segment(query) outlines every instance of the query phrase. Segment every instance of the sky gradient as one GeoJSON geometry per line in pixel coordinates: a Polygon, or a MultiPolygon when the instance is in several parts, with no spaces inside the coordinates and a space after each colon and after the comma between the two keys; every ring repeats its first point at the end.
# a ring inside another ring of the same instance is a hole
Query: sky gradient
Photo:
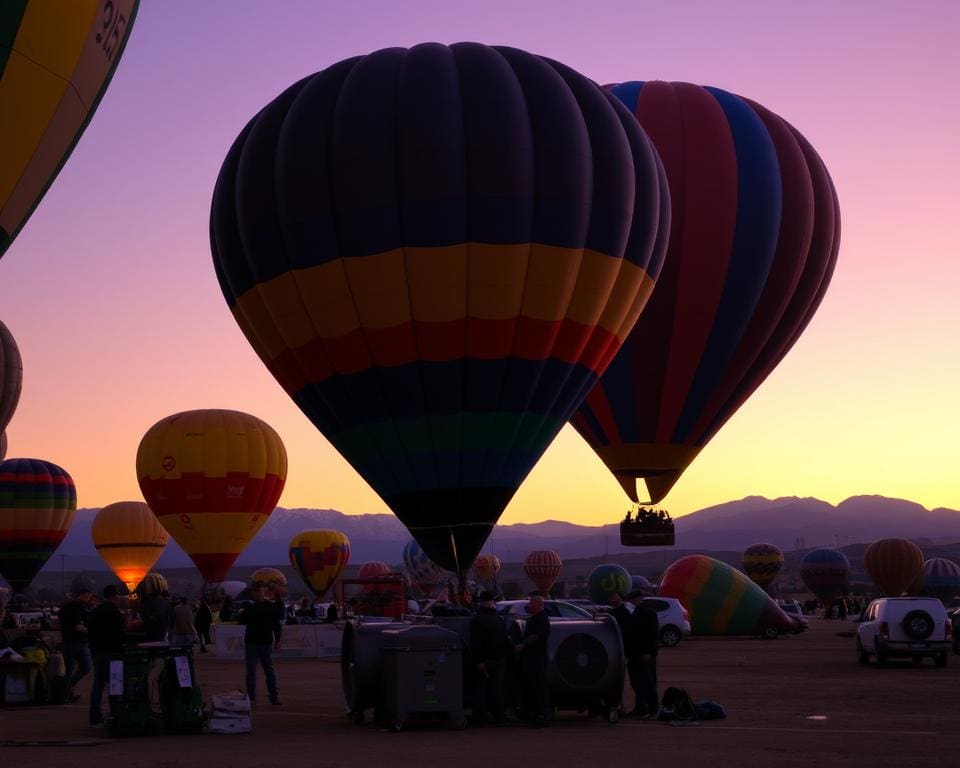
{"type": "MultiPolygon", "coordinates": [[[[44,458],[64,466],[76,480],[80,507],[140,498],[133,462],[142,433],[163,416],[191,408],[220,407],[244,410],[270,422],[286,443],[291,466],[281,505],[340,509],[348,513],[383,512],[387,507],[305,418],[262,365],[230,316],[214,276],[207,239],[210,199],[220,164],[237,133],[254,113],[293,81],[350,56],[390,46],[466,40],[517,46],[565,62],[598,82],[663,79],[714,85],[757,100],[789,121],[811,141],[832,174],[841,204],[843,232],[837,271],[821,308],[794,350],[700,455],[663,504],[676,515],[750,494],[814,496],[834,503],[855,494],[881,494],[960,510],[957,433],[960,428],[960,323],[957,177],[960,170],[960,103],[955,94],[960,53],[955,44],[960,6],[952,2],[886,3],[639,3],[487,2],[328,3],[144,2],[111,88],[69,162],[0,264],[0,317],[17,339],[24,361],[24,394],[9,429],[9,455],[44,458]]],[[[566,427],[522,486],[501,522],[529,522],[550,518],[594,525],[617,520],[628,505],[618,484],[577,434],[566,427]]]]}

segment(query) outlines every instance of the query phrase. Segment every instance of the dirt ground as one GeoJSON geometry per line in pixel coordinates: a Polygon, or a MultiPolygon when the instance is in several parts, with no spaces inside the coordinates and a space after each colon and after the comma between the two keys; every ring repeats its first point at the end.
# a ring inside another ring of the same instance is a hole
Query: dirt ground
{"type": "MultiPolygon", "coordinates": [[[[853,637],[839,637],[837,632],[851,632],[856,625],[813,620],[807,634],[770,641],[722,638],[693,638],[660,653],[660,692],[668,685],[685,686],[695,698],[712,698],[727,708],[727,719],[688,726],[626,721],[613,726],[566,711],[547,729],[508,728],[456,731],[435,727],[415,727],[398,734],[349,723],[342,710],[338,663],[302,660],[277,661],[282,703],[280,707],[259,706],[254,712],[254,733],[245,735],[170,736],[116,740],[85,726],[89,677],[78,686],[82,701],[68,706],[0,710],[0,766],[23,768],[53,765],[181,768],[188,766],[272,766],[295,763],[312,767],[372,765],[383,759],[391,766],[506,765],[575,766],[794,766],[960,766],[960,657],[951,656],[949,668],[937,670],[929,660],[919,668],[903,662],[884,669],[856,665],[853,637]],[[63,740],[71,746],[9,744],[63,740]]],[[[243,665],[199,655],[196,669],[206,696],[242,686],[243,665]]]]}

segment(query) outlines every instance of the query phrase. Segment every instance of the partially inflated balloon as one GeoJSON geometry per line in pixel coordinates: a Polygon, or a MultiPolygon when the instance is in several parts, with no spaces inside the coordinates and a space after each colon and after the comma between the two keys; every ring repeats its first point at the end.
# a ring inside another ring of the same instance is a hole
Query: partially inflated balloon
{"type": "Polygon", "coordinates": [[[718,560],[702,555],[692,555],[680,559],[666,569],[658,590],[658,596],[678,599],[689,612],[692,633],[698,635],[743,635],[762,634],[769,627],[775,627],[779,633],[795,631],[793,622],[763,589],[749,579],[740,571],[718,560]]]}
{"type": "Polygon", "coordinates": [[[125,47],[138,6],[137,0],[6,0],[0,13],[0,254],[1,258],[72,152],[102,98],[125,47]]]}
{"type": "Polygon", "coordinates": [[[920,576],[924,562],[922,552],[918,546],[909,540],[900,538],[889,538],[876,541],[868,546],[864,554],[864,565],[867,572],[876,585],[884,595],[896,597],[903,595],[920,576]]]}
{"type": "MultiPolygon", "coordinates": [[[[12,335],[6,326],[0,321],[0,434],[4,432],[12,417],[18,403],[22,386],[22,359],[17,345],[12,335]]],[[[6,444],[4,435],[3,449],[0,453],[0,461],[5,457],[6,444]]]]}
{"type": "Polygon", "coordinates": [[[253,416],[235,411],[211,409],[184,412],[163,419],[148,430],[141,441],[137,455],[137,475],[143,496],[164,527],[190,557],[207,582],[223,581],[234,562],[275,508],[286,479],[287,459],[284,447],[278,435],[268,424],[253,416]]]}
{"type": "Polygon", "coordinates": [[[489,581],[494,580],[500,571],[502,566],[499,557],[490,553],[481,553],[474,562],[474,571],[477,579],[481,581],[489,581]]]}
{"type": "Polygon", "coordinates": [[[830,601],[847,593],[849,585],[848,581],[850,566],[847,558],[841,551],[831,548],[819,548],[811,551],[802,559],[800,567],[800,575],[805,585],[815,596],[823,601],[830,601]]]}
{"type": "Polygon", "coordinates": [[[752,581],[764,589],[773,582],[783,566],[784,560],[783,552],[775,545],[767,543],[759,543],[749,546],[744,552],[742,558],[743,569],[752,581]]]}
{"type": "Polygon", "coordinates": [[[514,49],[468,43],[388,49],[344,61],[298,82],[261,110],[239,135],[220,170],[211,208],[211,244],[218,280],[235,319],[265,364],[302,410],[386,502],[438,566],[462,572],[471,565],[508,501],[619,347],[646,301],[663,260],[655,249],[667,189],[657,159],[639,125],[618,100],[566,66],[514,49]]]}
{"type": "Polygon", "coordinates": [[[67,472],[57,465],[43,460],[14,458],[0,462],[0,573],[16,592],[23,592],[61,543],[74,519],[77,497],[73,480],[67,472]]]}
{"type": "Polygon", "coordinates": [[[121,581],[133,592],[144,577],[157,562],[168,542],[168,535],[146,503],[133,501],[112,503],[99,511],[92,524],[91,535],[96,550],[121,581]]]}
{"type": "Polygon", "coordinates": [[[949,604],[952,598],[960,594],[960,565],[951,560],[943,558],[932,558],[923,563],[920,579],[919,591],[923,594],[940,599],[945,604],[949,604]]]}
{"type": "Polygon", "coordinates": [[[402,555],[404,564],[411,578],[425,595],[431,594],[440,582],[444,580],[448,574],[431,560],[414,538],[405,545],[402,555]]]}
{"type": "Polygon", "coordinates": [[[632,590],[632,577],[626,569],[617,564],[602,564],[595,567],[588,576],[588,590],[591,600],[599,604],[607,604],[615,591],[624,595],[632,590]]]}
{"type": "Polygon", "coordinates": [[[329,530],[312,530],[302,532],[293,537],[289,546],[289,556],[291,564],[318,600],[322,598],[340,575],[350,558],[350,543],[346,535],[339,531],[329,530]]]}
{"type": "Polygon", "coordinates": [[[543,549],[530,552],[525,559],[523,569],[525,574],[536,586],[539,591],[547,594],[560,575],[562,564],[559,554],[552,550],[543,549]]]}
{"type": "Polygon", "coordinates": [[[571,422],[615,475],[633,501],[638,501],[637,480],[644,480],[649,501],[659,503],[701,449],[764,380],[795,343],[821,303],[833,272],[839,245],[840,224],[837,198],[829,175],[815,150],[793,127],[762,106],[719,89],[682,83],[628,82],[610,89],[634,113],[660,153],[670,185],[673,223],[665,265],[649,303],[619,353],[571,422]]]}

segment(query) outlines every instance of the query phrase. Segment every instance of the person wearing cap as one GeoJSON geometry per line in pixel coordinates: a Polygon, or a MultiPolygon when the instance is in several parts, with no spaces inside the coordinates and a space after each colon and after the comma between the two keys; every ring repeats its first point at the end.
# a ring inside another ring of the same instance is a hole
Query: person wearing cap
{"type": "Polygon", "coordinates": [[[471,620],[470,635],[470,651],[474,666],[474,691],[472,725],[485,726],[488,710],[493,716],[494,722],[499,725],[505,723],[504,706],[504,672],[509,648],[505,621],[497,612],[494,592],[485,589],[478,597],[478,610],[471,620]]]}
{"type": "Polygon", "coordinates": [[[642,590],[633,590],[625,598],[634,604],[634,608],[624,640],[625,653],[627,657],[628,675],[635,694],[635,708],[627,716],[649,719],[657,716],[659,709],[659,701],[657,689],[657,672],[656,667],[659,642],[659,622],[656,612],[643,602],[645,595],[642,590]]]}
{"type": "Polygon", "coordinates": [[[101,708],[102,695],[109,679],[111,660],[122,656],[125,638],[123,617],[119,608],[121,598],[116,585],[107,585],[103,591],[103,600],[91,614],[89,620],[89,643],[93,658],[93,683],[90,696],[89,713],[89,724],[93,727],[103,727],[104,720],[101,708]]]}
{"type": "Polygon", "coordinates": [[[280,705],[276,675],[272,658],[272,651],[280,647],[280,641],[282,630],[282,622],[274,601],[268,600],[265,585],[259,581],[252,583],[251,590],[254,603],[241,612],[238,618],[239,623],[245,626],[244,642],[246,673],[246,690],[252,704],[256,701],[256,671],[258,664],[263,668],[270,704],[280,705]]]}
{"type": "Polygon", "coordinates": [[[65,667],[66,697],[68,702],[76,701],[80,696],[73,691],[76,684],[92,670],[91,652],[89,647],[87,622],[92,594],[90,589],[81,587],[74,598],[64,603],[60,610],[60,626],[65,667]]]}
{"type": "Polygon", "coordinates": [[[523,703],[531,722],[531,727],[543,727],[549,724],[550,714],[548,680],[547,673],[549,664],[548,641],[550,629],[549,617],[544,610],[544,595],[538,591],[530,594],[527,609],[529,617],[526,621],[521,642],[515,646],[515,651],[521,655],[523,674],[523,703]]]}

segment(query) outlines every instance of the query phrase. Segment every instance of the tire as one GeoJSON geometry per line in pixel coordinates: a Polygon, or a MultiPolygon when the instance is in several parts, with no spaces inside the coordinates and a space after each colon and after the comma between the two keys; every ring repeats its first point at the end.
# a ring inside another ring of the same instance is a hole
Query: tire
{"type": "Polygon", "coordinates": [[[619,710],[616,708],[611,708],[608,710],[607,717],[608,723],[612,725],[617,724],[620,718],[619,710]]]}
{"type": "Polygon", "coordinates": [[[774,625],[768,625],[762,629],[762,635],[764,639],[773,640],[777,639],[780,633],[779,628],[774,625]]]}
{"type": "Polygon", "coordinates": [[[935,628],[935,623],[930,614],[920,608],[907,613],[902,621],[901,626],[908,637],[914,640],[925,640],[931,636],[935,628]]]}
{"type": "Polygon", "coordinates": [[[863,649],[859,639],[857,641],[857,651],[858,663],[863,666],[866,666],[869,662],[869,653],[863,649]]]}
{"type": "Polygon", "coordinates": [[[666,647],[673,647],[677,645],[682,638],[682,634],[680,630],[673,625],[668,625],[661,629],[659,638],[662,645],[666,647]]]}
{"type": "Polygon", "coordinates": [[[934,658],[934,663],[937,668],[945,668],[948,664],[948,655],[945,651],[937,654],[934,658]]]}
{"type": "Polygon", "coordinates": [[[882,668],[887,666],[888,659],[888,655],[880,651],[875,645],[876,660],[877,666],[882,668]]]}

